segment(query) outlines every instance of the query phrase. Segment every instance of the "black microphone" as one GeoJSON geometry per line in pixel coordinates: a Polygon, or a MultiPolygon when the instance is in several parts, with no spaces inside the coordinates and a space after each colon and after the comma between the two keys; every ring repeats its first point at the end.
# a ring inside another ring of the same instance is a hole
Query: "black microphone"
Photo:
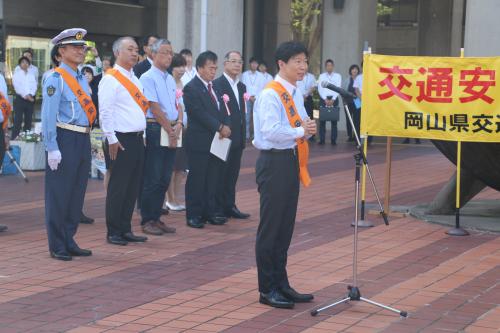
{"type": "Polygon", "coordinates": [[[349,97],[354,99],[358,97],[354,94],[342,88],[336,86],[326,81],[322,81],[321,84],[322,87],[333,91],[338,93],[339,94],[343,97],[349,97]]]}

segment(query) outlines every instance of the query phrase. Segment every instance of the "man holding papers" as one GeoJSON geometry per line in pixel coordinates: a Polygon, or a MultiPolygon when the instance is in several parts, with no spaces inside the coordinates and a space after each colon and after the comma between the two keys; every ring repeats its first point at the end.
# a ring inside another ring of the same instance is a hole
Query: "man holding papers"
{"type": "Polygon", "coordinates": [[[177,111],[176,102],[176,84],[174,79],[167,71],[173,57],[172,47],[169,41],[165,39],[159,39],[151,47],[153,59],[153,66],[141,76],[140,80],[144,87],[145,96],[149,101],[150,107],[147,113],[146,144],[146,156],[145,160],[142,198],[141,204],[142,228],[145,233],[156,235],[161,235],[165,233],[174,233],[176,229],[165,225],[160,218],[165,197],[170,181],[173,169],[177,144],[182,130],[182,112],[177,111]],[[168,142],[168,146],[161,146],[161,136],[165,138],[162,142],[168,142]]]}
{"type": "Polygon", "coordinates": [[[229,100],[227,104],[230,112],[230,126],[232,134],[230,138],[232,142],[223,174],[224,175],[218,184],[217,197],[217,203],[222,206],[224,213],[228,218],[243,219],[250,217],[250,215],[242,212],[237,208],[235,198],[237,180],[239,175],[242,155],[246,140],[245,107],[246,86],[238,78],[241,73],[243,61],[240,52],[236,51],[229,51],[224,58],[224,73],[214,81],[214,85],[220,93],[227,95],[229,100]]]}
{"type": "Polygon", "coordinates": [[[113,51],[116,58],[116,62],[113,69],[108,70],[99,83],[99,108],[100,126],[106,138],[106,157],[109,167],[109,180],[107,188],[106,207],[107,240],[110,244],[119,245],[126,245],[130,242],[143,242],[148,239],[143,236],[137,236],[132,233],[131,224],[135,201],[138,193],[143,170],[144,152],[143,134],[146,126],[145,113],[148,107],[148,102],[143,93],[143,87],[135,75],[132,68],[137,62],[138,46],[132,37],[122,37],[113,43],[113,51]]]}
{"type": "Polygon", "coordinates": [[[222,96],[214,89],[212,81],[215,77],[217,66],[217,55],[210,51],[205,51],[199,55],[196,61],[197,74],[184,88],[184,93],[183,97],[189,121],[189,125],[186,133],[185,142],[189,171],[186,184],[186,213],[187,225],[194,228],[203,228],[205,222],[216,225],[223,225],[227,220],[221,207],[216,204],[216,197],[217,185],[224,168],[224,161],[210,152],[212,141],[216,146],[221,138],[227,139],[232,134],[229,125],[230,120],[222,96]]]}

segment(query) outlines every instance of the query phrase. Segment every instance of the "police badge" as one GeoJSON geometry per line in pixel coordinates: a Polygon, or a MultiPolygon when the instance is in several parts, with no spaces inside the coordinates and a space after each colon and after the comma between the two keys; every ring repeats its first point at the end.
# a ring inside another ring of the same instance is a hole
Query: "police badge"
{"type": "Polygon", "coordinates": [[[46,91],[47,91],[48,96],[50,97],[55,94],[56,89],[55,87],[51,85],[52,86],[47,87],[46,91]]]}

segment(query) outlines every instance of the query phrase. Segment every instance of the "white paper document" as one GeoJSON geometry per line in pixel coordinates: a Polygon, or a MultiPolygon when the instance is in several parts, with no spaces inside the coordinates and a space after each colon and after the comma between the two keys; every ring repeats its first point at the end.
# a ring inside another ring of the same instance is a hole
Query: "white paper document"
{"type": "MultiPolygon", "coordinates": [[[[169,146],[169,136],[167,132],[164,128],[161,128],[161,133],[160,146],[167,147],[169,146]]],[[[177,147],[182,147],[182,129],[181,129],[179,137],[177,140],[177,147]]]]}
{"type": "Polygon", "coordinates": [[[227,158],[231,144],[231,140],[227,138],[223,138],[221,139],[219,138],[219,134],[220,133],[216,132],[211,144],[210,153],[211,153],[222,160],[226,162],[227,158]]]}

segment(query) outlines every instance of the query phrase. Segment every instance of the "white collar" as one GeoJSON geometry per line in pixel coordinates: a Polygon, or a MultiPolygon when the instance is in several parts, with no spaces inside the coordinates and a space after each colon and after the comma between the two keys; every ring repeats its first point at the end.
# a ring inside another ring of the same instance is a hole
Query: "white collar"
{"type": "Polygon", "coordinates": [[[212,82],[207,82],[202,78],[201,77],[197,72],[196,76],[200,79],[207,89],[208,89],[208,84],[212,82]]]}
{"type": "Polygon", "coordinates": [[[153,60],[148,57],[146,57],[146,58],[151,65],[153,65],[153,60]]]}
{"type": "Polygon", "coordinates": [[[296,89],[296,85],[294,85],[288,81],[284,79],[278,74],[277,74],[274,80],[283,85],[290,95],[293,96],[294,92],[296,89]]]}
{"type": "Polygon", "coordinates": [[[129,77],[129,78],[133,78],[135,74],[134,73],[132,68],[130,71],[129,71],[117,64],[116,65],[115,63],[114,68],[117,69],[123,74],[129,77]]]}
{"type": "Polygon", "coordinates": [[[223,74],[232,86],[235,85],[237,85],[239,83],[239,79],[237,77],[236,80],[233,80],[228,74],[224,72],[223,74]]]}

